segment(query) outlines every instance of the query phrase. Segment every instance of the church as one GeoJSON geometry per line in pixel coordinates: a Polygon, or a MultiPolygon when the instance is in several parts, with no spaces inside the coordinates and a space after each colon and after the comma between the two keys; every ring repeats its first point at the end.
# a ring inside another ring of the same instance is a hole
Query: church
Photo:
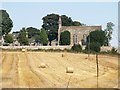
{"type": "Polygon", "coordinates": [[[57,44],[59,47],[60,37],[61,32],[68,31],[70,32],[70,46],[73,46],[75,44],[79,44],[83,46],[84,45],[86,45],[87,36],[88,36],[90,32],[97,30],[101,30],[102,28],[102,26],[62,26],[62,23],[61,16],[59,16],[59,20],[58,24],[59,22],[58,35],[58,40],[57,44]]]}

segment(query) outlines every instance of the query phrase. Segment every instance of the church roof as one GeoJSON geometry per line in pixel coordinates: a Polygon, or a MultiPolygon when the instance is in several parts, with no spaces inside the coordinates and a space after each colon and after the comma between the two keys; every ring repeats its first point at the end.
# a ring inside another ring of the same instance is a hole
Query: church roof
{"type": "Polygon", "coordinates": [[[62,26],[61,29],[61,31],[68,30],[98,30],[102,29],[102,26],[62,26]]]}

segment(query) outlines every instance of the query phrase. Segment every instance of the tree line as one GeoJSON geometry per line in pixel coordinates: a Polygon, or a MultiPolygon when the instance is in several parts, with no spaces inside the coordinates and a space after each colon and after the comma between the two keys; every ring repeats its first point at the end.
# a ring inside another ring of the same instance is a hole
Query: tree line
{"type": "MultiPolygon", "coordinates": [[[[42,18],[43,22],[42,27],[43,28],[39,29],[33,27],[29,27],[25,28],[23,27],[19,32],[18,40],[21,45],[27,45],[29,44],[29,40],[30,38],[34,38],[36,43],[41,43],[43,45],[47,45],[49,41],[51,46],[51,41],[54,40],[56,40],[57,42],[58,36],[57,38],[58,34],[58,23],[59,15],[57,14],[48,14],[42,18]],[[28,35],[28,37],[25,36],[28,35]]],[[[115,25],[111,22],[108,22],[105,30],[99,30],[91,32],[90,31],[90,35],[88,35],[87,40],[87,44],[86,49],[88,49],[88,45],[90,44],[90,49],[94,48],[92,47],[99,47],[104,46],[102,45],[108,46],[110,41],[112,38],[113,26],[115,25]]],[[[0,10],[0,17],[1,15],[0,22],[0,35],[4,37],[6,43],[13,43],[13,36],[10,34],[8,33],[12,30],[13,24],[13,22],[6,10],[0,10]]],[[[82,26],[87,24],[84,24],[78,21],[74,21],[69,17],[65,15],[61,15],[62,22],[62,26],[82,26]]],[[[63,32],[62,32],[60,36],[60,45],[69,45],[70,43],[70,33],[67,31],[63,32]]],[[[98,50],[94,50],[96,51],[98,51],[100,50],[97,48],[98,50]]]]}

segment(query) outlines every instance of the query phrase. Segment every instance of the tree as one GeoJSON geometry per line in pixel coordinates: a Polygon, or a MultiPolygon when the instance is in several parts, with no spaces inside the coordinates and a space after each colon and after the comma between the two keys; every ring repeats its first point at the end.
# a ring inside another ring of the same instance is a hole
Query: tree
{"type": "Polygon", "coordinates": [[[0,32],[2,32],[2,35],[7,34],[10,32],[13,26],[13,23],[10,17],[9,18],[9,14],[5,11],[7,10],[0,10],[0,32]]]}
{"type": "Polygon", "coordinates": [[[27,33],[28,31],[28,38],[31,38],[37,36],[35,35],[40,35],[40,30],[39,30],[36,28],[32,27],[28,27],[29,28],[26,28],[27,33]]]}
{"type": "Polygon", "coordinates": [[[77,52],[81,52],[82,50],[82,46],[78,44],[79,45],[74,44],[71,49],[73,51],[77,52]]]}
{"type": "Polygon", "coordinates": [[[101,49],[99,48],[101,47],[100,43],[96,42],[91,42],[89,47],[89,45],[88,43],[85,49],[87,51],[91,50],[89,51],[92,52],[96,53],[100,52],[101,49]]]}
{"type": "Polygon", "coordinates": [[[73,26],[73,22],[71,18],[72,17],[65,16],[67,15],[62,15],[61,18],[63,27],[64,26],[73,26]]]}
{"type": "Polygon", "coordinates": [[[71,24],[74,26],[82,26],[82,24],[80,22],[76,21],[75,21],[71,24]]]}
{"type": "Polygon", "coordinates": [[[48,36],[45,29],[41,29],[40,36],[40,40],[41,44],[46,45],[48,44],[48,36]]]}
{"type": "Polygon", "coordinates": [[[13,43],[13,38],[12,34],[8,34],[6,35],[5,35],[4,39],[6,43],[13,43]]]}
{"type": "Polygon", "coordinates": [[[105,44],[107,46],[109,46],[109,43],[112,38],[113,26],[115,25],[111,22],[108,22],[107,24],[107,28],[105,30],[106,37],[105,44]]]}
{"type": "MultiPolygon", "coordinates": [[[[47,30],[48,35],[48,39],[49,39],[51,45],[51,41],[55,39],[57,39],[58,33],[58,25],[59,15],[57,14],[48,14],[48,15],[42,18],[43,22],[43,23],[42,27],[46,30],[47,30]]],[[[78,22],[75,21],[74,23],[71,18],[72,17],[69,17],[65,15],[61,15],[62,22],[62,26],[75,26],[73,25],[77,26],[82,24],[81,23],[77,21],[78,22]]]]}
{"type": "Polygon", "coordinates": [[[36,35],[35,38],[35,42],[37,43],[41,43],[40,38],[41,40],[40,35],[36,35]]]}
{"type": "Polygon", "coordinates": [[[57,14],[48,14],[48,15],[42,18],[43,22],[43,23],[42,27],[46,30],[48,31],[48,37],[50,42],[58,37],[57,36],[58,31],[57,33],[58,27],[58,23],[59,15],[57,14]]]}
{"type": "Polygon", "coordinates": [[[104,45],[106,37],[105,34],[105,32],[101,30],[98,30],[90,32],[90,35],[88,35],[87,40],[87,45],[89,42],[89,36],[90,38],[90,43],[94,42],[97,43],[99,43],[102,47],[104,45]]]}
{"type": "Polygon", "coordinates": [[[65,31],[61,33],[60,38],[60,44],[63,45],[70,45],[70,32],[69,31],[65,31]]]}
{"type": "Polygon", "coordinates": [[[28,39],[26,36],[26,32],[25,28],[22,28],[22,31],[21,29],[18,37],[18,40],[21,46],[22,45],[28,45],[29,44],[28,39]]]}

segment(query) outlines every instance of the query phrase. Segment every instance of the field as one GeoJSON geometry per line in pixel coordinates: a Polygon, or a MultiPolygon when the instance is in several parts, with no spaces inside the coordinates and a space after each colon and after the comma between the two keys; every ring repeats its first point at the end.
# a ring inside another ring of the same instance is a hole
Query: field
{"type": "MultiPolygon", "coordinates": [[[[3,51],[5,52],[1,52],[2,57],[1,60],[2,62],[0,63],[2,68],[0,71],[0,72],[2,75],[0,82],[0,85],[1,83],[2,87],[19,88],[31,88],[35,87],[40,88],[67,88],[65,87],[72,88],[96,88],[97,86],[96,67],[96,62],[95,55],[90,55],[90,57],[88,60],[87,54],[78,54],[62,52],[56,53],[58,52],[21,52],[19,51],[13,52],[3,51]],[[74,69],[74,73],[66,73],[66,67],[73,67],[74,69]],[[40,64],[42,63],[44,63],[46,64],[46,68],[40,68],[40,64]]],[[[117,56],[103,55],[99,55],[99,75],[98,82],[99,88],[117,88],[118,86],[118,58],[117,56]]]]}

